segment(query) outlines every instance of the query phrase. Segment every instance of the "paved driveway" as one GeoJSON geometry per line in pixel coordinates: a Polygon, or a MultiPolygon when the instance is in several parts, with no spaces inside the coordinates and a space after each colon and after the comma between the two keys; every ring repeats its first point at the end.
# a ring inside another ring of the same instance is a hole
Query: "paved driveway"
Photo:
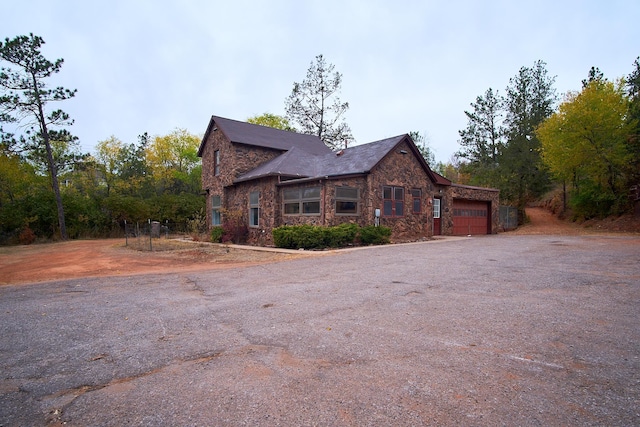
{"type": "Polygon", "coordinates": [[[364,249],[245,268],[139,276],[69,280],[42,284],[0,287],[0,426],[63,424],[75,426],[170,425],[324,425],[640,425],[640,237],[498,235],[364,249]]]}

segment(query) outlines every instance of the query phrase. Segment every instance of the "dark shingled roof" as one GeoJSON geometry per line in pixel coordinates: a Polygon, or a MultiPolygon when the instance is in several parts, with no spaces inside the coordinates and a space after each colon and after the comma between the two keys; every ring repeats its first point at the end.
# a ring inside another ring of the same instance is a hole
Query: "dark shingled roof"
{"type": "MultiPolygon", "coordinates": [[[[288,178],[319,178],[363,174],[369,173],[381,160],[401,142],[409,137],[405,135],[398,136],[353,147],[336,152],[331,152],[319,155],[302,151],[296,148],[291,150],[237,178],[235,182],[241,182],[268,176],[280,176],[288,178]]],[[[425,162],[425,170],[428,174],[432,174],[425,162]]],[[[434,183],[436,178],[432,176],[434,183]]]]}
{"type": "MultiPolygon", "coordinates": [[[[317,160],[320,156],[309,153],[295,147],[279,156],[238,177],[234,182],[241,182],[268,176],[280,176],[288,178],[303,178],[313,176],[317,160]]],[[[332,153],[328,155],[336,155],[332,153]]]]}
{"type": "Polygon", "coordinates": [[[337,153],[326,154],[318,158],[317,168],[315,172],[315,177],[334,176],[367,173],[376,165],[396,146],[404,139],[406,135],[401,135],[395,137],[356,146],[345,149],[337,153]]]}
{"type": "Polygon", "coordinates": [[[408,134],[400,135],[334,152],[323,143],[317,136],[296,133],[224,118],[216,116],[212,116],[197,154],[201,156],[210,133],[215,130],[221,132],[233,143],[263,147],[281,151],[281,155],[236,178],[236,183],[269,176],[280,176],[287,179],[307,179],[364,174],[368,173],[390,152],[403,141],[407,141],[412,152],[419,160],[432,182],[450,186],[450,181],[432,172],[408,134]]]}
{"type": "Polygon", "coordinates": [[[198,155],[201,156],[206,142],[210,134],[216,126],[231,142],[263,147],[286,151],[296,147],[304,151],[315,154],[323,154],[332,151],[317,136],[297,133],[249,123],[224,118],[216,116],[212,116],[198,151],[198,155]]]}

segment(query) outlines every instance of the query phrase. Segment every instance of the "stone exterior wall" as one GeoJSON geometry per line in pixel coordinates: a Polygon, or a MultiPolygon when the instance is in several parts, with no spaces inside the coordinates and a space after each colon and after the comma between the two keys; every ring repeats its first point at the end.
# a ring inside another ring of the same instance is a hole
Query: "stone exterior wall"
{"type": "Polygon", "coordinates": [[[273,245],[272,229],[281,224],[277,224],[277,216],[276,211],[279,197],[276,183],[278,178],[272,177],[266,178],[240,183],[226,188],[226,207],[229,215],[237,215],[248,228],[247,243],[255,245],[266,246],[273,245]],[[257,227],[249,227],[249,211],[250,207],[249,198],[251,192],[259,192],[259,218],[257,227]]]}
{"type": "Polygon", "coordinates": [[[369,188],[366,175],[357,177],[336,179],[326,181],[324,199],[326,208],[324,224],[328,226],[335,226],[344,223],[355,223],[361,226],[369,225],[373,224],[372,214],[370,206],[366,201],[370,199],[369,188]],[[359,196],[358,205],[358,215],[346,214],[338,214],[336,211],[336,187],[348,187],[358,189],[359,196]]]}
{"type": "Polygon", "coordinates": [[[408,142],[402,142],[385,156],[369,173],[347,177],[333,177],[288,184],[279,182],[278,177],[269,177],[236,184],[232,183],[237,177],[280,155],[282,151],[230,142],[221,131],[211,131],[202,152],[202,184],[207,193],[207,221],[211,225],[212,196],[221,195],[223,224],[226,215],[237,215],[248,227],[249,219],[249,193],[256,191],[260,192],[259,204],[260,214],[258,227],[249,227],[247,240],[250,244],[267,246],[273,244],[272,230],[281,225],[309,224],[331,226],[346,222],[352,222],[363,226],[375,224],[375,209],[381,209],[380,225],[392,228],[392,241],[408,241],[431,236],[433,232],[433,196],[441,197],[441,221],[442,235],[453,234],[453,199],[479,200],[490,202],[492,219],[492,233],[498,232],[499,212],[499,190],[456,185],[446,186],[434,186],[408,142]],[[283,215],[283,192],[285,188],[299,188],[321,186],[321,211],[319,215],[283,215]],[[342,186],[359,189],[358,215],[336,214],[336,188],[342,186]],[[396,217],[384,216],[383,191],[384,186],[404,188],[404,215],[396,217]],[[421,208],[419,213],[413,213],[412,189],[419,189],[421,193],[420,202],[421,208]],[[220,175],[214,176],[214,150],[220,150],[220,175]]]}
{"type": "Polygon", "coordinates": [[[231,143],[220,130],[210,132],[202,153],[202,187],[207,193],[207,224],[211,224],[212,196],[220,195],[223,209],[231,209],[236,205],[228,202],[225,187],[231,186],[237,177],[278,156],[282,151],[248,145],[231,143]],[[214,176],[214,153],[217,149],[220,154],[220,172],[218,176],[214,176]]]}
{"type": "Polygon", "coordinates": [[[496,234],[499,230],[499,190],[494,189],[468,186],[453,184],[450,186],[440,186],[435,190],[442,196],[441,203],[441,226],[443,235],[451,235],[453,232],[453,199],[460,199],[478,201],[485,201],[490,203],[491,225],[491,234],[496,234]]]}
{"type": "Polygon", "coordinates": [[[402,142],[377,165],[372,170],[368,179],[369,188],[368,197],[365,201],[368,216],[367,220],[372,222],[375,209],[380,209],[383,214],[383,186],[394,186],[404,188],[404,216],[395,218],[382,215],[380,219],[380,225],[387,226],[392,229],[392,241],[398,241],[409,240],[431,236],[433,216],[431,201],[433,196],[433,185],[418,160],[412,153],[411,149],[406,142],[402,142]],[[421,213],[413,214],[411,189],[420,189],[422,194],[421,201],[421,213]],[[400,151],[406,151],[405,155],[400,151]]]}

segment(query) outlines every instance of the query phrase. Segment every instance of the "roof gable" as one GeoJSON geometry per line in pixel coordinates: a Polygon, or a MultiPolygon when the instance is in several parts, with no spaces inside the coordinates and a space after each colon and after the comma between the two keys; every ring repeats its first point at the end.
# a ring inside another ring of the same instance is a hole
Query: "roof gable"
{"type": "Polygon", "coordinates": [[[281,176],[289,178],[303,178],[315,176],[315,170],[317,166],[317,160],[318,156],[308,153],[296,147],[275,158],[249,171],[235,179],[233,183],[238,183],[268,176],[281,176]]]}
{"type": "Polygon", "coordinates": [[[364,174],[368,173],[402,142],[407,142],[413,154],[418,160],[432,182],[437,183],[438,179],[433,173],[409,136],[406,134],[356,146],[336,152],[329,151],[328,153],[320,154],[309,153],[296,147],[248,172],[237,178],[234,182],[241,182],[268,176],[276,176],[304,178],[320,178],[364,174]]]}
{"type": "Polygon", "coordinates": [[[220,131],[233,143],[238,143],[285,151],[291,150],[294,146],[306,152],[317,154],[324,154],[332,151],[317,136],[298,133],[224,118],[216,116],[212,116],[198,151],[198,155],[201,156],[211,132],[220,131]]]}

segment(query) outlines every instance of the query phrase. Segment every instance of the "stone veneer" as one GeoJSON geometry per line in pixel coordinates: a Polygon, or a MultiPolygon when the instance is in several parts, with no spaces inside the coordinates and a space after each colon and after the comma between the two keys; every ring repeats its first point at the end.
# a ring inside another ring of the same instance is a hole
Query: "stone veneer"
{"type": "Polygon", "coordinates": [[[233,182],[237,177],[280,155],[284,151],[230,142],[221,131],[211,131],[202,152],[202,184],[207,193],[207,221],[211,224],[211,197],[220,194],[223,210],[232,211],[241,216],[243,222],[248,225],[249,205],[249,193],[260,191],[260,210],[259,227],[249,227],[248,242],[257,245],[273,245],[272,229],[281,225],[309,224],[331,226],[346,222],[353,222],[363,226],[374,224],[376,208],[383,212],[383,186],[403,187],[404,191],[404,215],[400,217],[380,217],[380,225],[392,228],[392,241],[405,241],[431,236],[433,232],[433,201],[434,193],[441,197],[441,211],[442,235],[452,234],[453,226],[453,199],[477,200],[490,202],[492,219],[492,233],[498,232],[499,210],[499,190],[457,185],[443,186],[432,183],[409,143],[404,140],[391,151],[369,172],[345,177],[327,177],[315,180],[298,180],[280,183],[278,177],[268,177],[235,184],[233,182]],[[293,187],[321,186],[321,211],[319,215],[283,215],[282,190],[293,187]],[[359,188],[359,215],[343,215],[335,213],[336,188],[342,186],[359,188]],[[419,213],[413,213],[412,189],[421,189],[421,209],[419,213]],[[220,150],[220,176],[213,176],[213,159],[215,150],[220,150]]]}
{"type": "Polygon", "coordinates": [[[490,203],[491,217],[491,230],[490,234],[494,234],[498,233],[499,227],[499,190],[495,189],[452,184],[451,186],[438,186],[436,191],[442,196],[441,201],[441,227],[443,235],[451,235],[453,231],[453,201],[457,199],[479,201],[485,201],[490,203]]]}

